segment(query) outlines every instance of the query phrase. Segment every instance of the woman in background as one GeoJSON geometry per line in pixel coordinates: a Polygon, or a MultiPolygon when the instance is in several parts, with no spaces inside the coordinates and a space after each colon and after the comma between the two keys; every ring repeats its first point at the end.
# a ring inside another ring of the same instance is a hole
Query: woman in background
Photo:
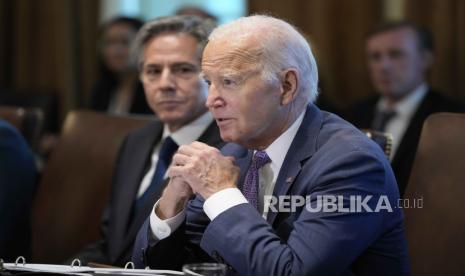
{"type": "Polygon", "coordinates": [[[92,92],[91,108],[95,110],[108,112],[114,114],[125,114],[129,113],[148,114],[154,114],[147,105],[143,88],[139,80],[136,65],[132,60],[130,56],[130,46],[138,30],[144,23],[137,19],[125,17],[117,17],[103,24],[101,29],[100,56],[101,56],[100,75],[98,80],[94,86],[92,92]]]}

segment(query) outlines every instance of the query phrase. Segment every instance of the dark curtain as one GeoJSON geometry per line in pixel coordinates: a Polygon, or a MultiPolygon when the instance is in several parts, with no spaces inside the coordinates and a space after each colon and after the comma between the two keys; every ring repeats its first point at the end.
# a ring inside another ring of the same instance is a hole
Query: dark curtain
{"type": "Polygon", "coordinates": [[[51,96],[57,99],[59,120],[61,122],[68,110],[85,105],[88,98],[88,93],[95,78],[96,66],[96,42],[98,18],[98,7],[99,1],[91,0],[43,0],[39,1],[31,0],[0,0],[0,93],[21,94],[27,103],[27,97],[51,96]]]}

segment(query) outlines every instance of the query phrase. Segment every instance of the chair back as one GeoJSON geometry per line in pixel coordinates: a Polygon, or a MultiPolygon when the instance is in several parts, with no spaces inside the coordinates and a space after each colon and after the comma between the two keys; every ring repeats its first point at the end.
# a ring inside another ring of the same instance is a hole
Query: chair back
{"type": "Polygon", "coordinates": [[[465,115],[449,113],[436,113],[427,118],[423,126],[419,144],[416,154],[411,175],[406,190],[404,202],[405,224],[412,270],[412,275],[465,275],[465,216],[463,212],[465,208],[465,115]],[[405,208],[408,204],[410,208],[405,208]]]}
{"type": "Polygon", "coordinates": [[[34,206],[32,227],[33,237],[33,258],[34,262],[59,263],[74,255],[90,242],[96,241],[99,237],[99,226],[103,210],[109,196],[111,181],[118,150],[124,138],[130,131],[143,126],[153,119],[138,117],[130,117],[114,116],[103,113],[87,111],[72,111],[66,117],[58,143],[52,152],[43,172],[34,206]]]}

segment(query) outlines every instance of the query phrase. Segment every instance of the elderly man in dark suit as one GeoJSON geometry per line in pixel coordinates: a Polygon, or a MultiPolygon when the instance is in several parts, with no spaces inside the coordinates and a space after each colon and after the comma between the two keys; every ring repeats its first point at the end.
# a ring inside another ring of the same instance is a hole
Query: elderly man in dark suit
{"type": "Polygon", "coordinates": [[[227,264],[232,274],[245,275],[407,275],[408,271],[406,242],[404,236],[402,211],[395,206],[399,197],[396,183],[390,165],[378,146],[351,125],[335,115],[319,110],[313,103],[317,94],[318,73],[315,59],[307,42],[295,28],[286,22],[272,17],[257,15],[239,19],[214,30],[204,51],[202,61],[202,74],[209,87],[207,104],[220,129],[221,137],[229,143],[220,151],[198,141],[181,147],[174,156],[169,172],[170,181],[138,235],[132,260],[140,267],[180,269],[183,263],[213,260],[227,264]]]}
{"type": "Polygon", "coordinates": [[[347,118],[359,128],[369,128],[392,134],[393,138],[393,144],[391,162],[401,195],[403,195],[409,178],[420,136],[423,123],[428,116],[436,112],[461,112],[465,111],[463,107],[453,102],[434,90],[427,84],[426,75],[433,62],[433,39],[431,33],[426,30],[408,22],[391,22],[379,26],[370,33],[366,41],[366,50],[369,70],[371,79],[378,96],[367,99],[352,107],[347,118]]]}
{"type": "Polygon", "coordinates": [[[94,262],[123,266],[130,260],[135,236],[147,216],[151,213],[154,203],[158,198],[165,185],[166,170],[177,147],[197,140],[215,147],[223,145],[216,124],[205,106],[208,86],[199,78],[201,54],[209,34],[214,26],[212,22],[191,16],[177,16],[158,19],[145,24],[136,36],[135,53],[139,59],[140,77],[144,87],[148,104],[161,121],[152,123],[128,135],[120,150],[114,174],[113,185],[109,202],[102,219],[102,239],[87,248],[76,257],[85,263],[94,262]]]}

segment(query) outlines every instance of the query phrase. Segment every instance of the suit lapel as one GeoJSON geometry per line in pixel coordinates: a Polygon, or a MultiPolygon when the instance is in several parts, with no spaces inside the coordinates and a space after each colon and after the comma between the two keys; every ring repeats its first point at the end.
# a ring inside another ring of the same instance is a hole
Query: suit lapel
{"type": "Polygon", "coordinates": [[[220,148],[225,144],[221,138],[219,130],[216,124],[216,122],[212,122],[198,140],[199,141],[214,147],[220,148]]]}
{"type": "MultiPolygon", "coordinates": [[[[317,139],[323,120],[321,111],[314,105],[310,104],[307,108],[303,121],[287,153],[280,171],[274,188],[273,195],[275,197],[286,195],[295,182],[306,160],[308,160],[314,153],[317,147],[317,139]]],[[[267,216],[267,220],[272,226],[278,213],[270,211],[267,216]]]]}
{"type": "Polygon", "coordinates": [[[147,135],[131,145],[131,149],[127,149],[130,153],[125,157],[127,161],[116,170],[124,170],[123,179],[120,186],[118,187],[117,196],[115,204],[115,228],[114,226],[115,232],[114,241],[116,245],[117,252],[121,252],[122,246],[126,243],[128,226],[129,222],[131,218],[132,206],[144,174],[149,165],[153,147],[161,138],[163,127],[162,123],[155,123],[149,135],[147,135]]]}
{"type": "Polygon", "coordinates": [[[234,164],[240,169],[240,173],[237,186],[242,192],[243,181],[244,183],[245,176],[252,160],[253,154],[253,150],[249,150],[237,144],[232,143],[228,143],[225,147],[222,148],[222,154],[225,156],[234,156],[235,160],[234,164]]]}
{"type": "Polygon", "coordinates": [[[253,150],[250,150],[244,149],[245,151],[244,156],[243,154],[241,158],[236,159],[236,163],[235,161],[236,166],[238,166],[240,170],[240,174],[238,182],[238,187],[242,192],[242,189],[245,179],[246,174],[251,163],[253,156],[253,150]]]}
{"type": "Polygon", "coordinates": [[[418,141],[418,137],[421,132],[422,127],[423,123],[426,118],[431,112],[431,91],[428,91],[424,98],[418,107],[408,125],[393,159],[392,166],[396,167],[399,162],[401,163],[405,156],[415,149],[415,147],[418,141]]]}

